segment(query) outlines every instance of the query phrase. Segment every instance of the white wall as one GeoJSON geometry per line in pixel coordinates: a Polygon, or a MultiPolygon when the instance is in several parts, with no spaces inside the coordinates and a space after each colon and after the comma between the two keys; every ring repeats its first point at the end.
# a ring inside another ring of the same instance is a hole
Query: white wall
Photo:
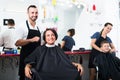
{"type": "MultiPolygon", "coordinates": [[[[120,30],[119,28],[120,24],[119,15],[119,11],[118,0],[101,0],[97,1],[99,0],[94,1],[96,0],[89,2],[91,1],[87,0],[86,1],[85,3],[87,4],[83,10],[80,16],[79,15],[79,20],[77,20],[76,27],[76,31],[77,29],[76,33],[75,37],[74,37],[77,43],[78,44],[74,47],[77,48],[84,47],[88,49],[90,48],[90,37],[93,33],[97,31],[101,31],[101,30],[106,22],[110,22],[114,25],[112,30],[110,34],[109,35],[111,38],[117,50],[120,51],[120,45],[119,47],[120,41],[118,40],[120,40],[119,36],[120,32],[119,30],[120,30]],[[93,11],[91,7],[93,6],[90,6],[94,4],[96,4],[96,11],[93,11]],[[100,14],[95,14],[98,12],[100,12],[100,14]]],[[[117,57],[118,56],[120,57],[119,53],[117,53],[117,57]]]]}

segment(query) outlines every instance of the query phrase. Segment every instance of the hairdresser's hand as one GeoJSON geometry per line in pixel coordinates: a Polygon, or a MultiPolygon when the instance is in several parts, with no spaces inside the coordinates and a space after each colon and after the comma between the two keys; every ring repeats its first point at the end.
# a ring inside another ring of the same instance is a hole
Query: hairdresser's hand
{"type": "Polygon", "coordinates": [[[30,69],[30,65],[28,63],[25,67],[25,76],[28,78],[32,79],[31,73],[32,75],[32,73],[30,69]]]}
{"type": "Polygon", "coordinates": [[[30,42],[38,42],[40,39],[40,37],[36,36],[32,38],[31,37],[30,42]]]}
{"type": "Polygon", "coordinates": [[[110,49],[110,53],[117,52],[115,49],[110,49]]]}
{"type": "Polygon", "coordinates": [[[105,52],[100,48],[99,51],[101,52],[105,52]]]}

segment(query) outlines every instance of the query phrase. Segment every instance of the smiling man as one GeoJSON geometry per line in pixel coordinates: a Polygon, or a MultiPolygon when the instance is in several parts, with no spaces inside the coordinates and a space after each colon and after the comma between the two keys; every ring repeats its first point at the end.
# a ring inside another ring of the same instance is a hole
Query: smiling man
{"type": "Polygon", "coordinates": [[[19,27],[18,26],[17,35],[18,35],[17,40],[15,44],[17,45],[15,46],[21,46],[22,48],[21,47],[20,57],[20,61],[19,72],[20,80],[25,80],[24,77],[25,79],[24,69],[25,65],[24,63],[24,59],[33,52],[36,48],[37,47],[41,44],[41,35],[40,30],[36,22],[36,21],[38,17],[38,10],[36,6],[34,5],[30,5],[27,9],[28,20],[26,20],[26,22],[19,27]]]}

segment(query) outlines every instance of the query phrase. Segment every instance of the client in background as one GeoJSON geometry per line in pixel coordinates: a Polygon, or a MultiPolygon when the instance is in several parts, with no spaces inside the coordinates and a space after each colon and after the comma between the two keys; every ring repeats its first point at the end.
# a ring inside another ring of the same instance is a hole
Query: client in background
{"type": "Polygon", "coordinates": [[[75,29],[70,29],[67,31],[67,35],[63,37],[65,38],[62,39],[61,48],[65,51],[71,51],[74,45],[75,45],[75,41],[74,41],[73,37],[75,34],[75,29]]]}

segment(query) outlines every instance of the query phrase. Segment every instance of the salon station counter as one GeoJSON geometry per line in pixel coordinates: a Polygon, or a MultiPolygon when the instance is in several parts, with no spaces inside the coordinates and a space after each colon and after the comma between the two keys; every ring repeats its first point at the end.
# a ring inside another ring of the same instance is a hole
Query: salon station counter
{"type": "Polygon", "coordinates": [[[18,75],[19,61],[19,54],[1,54],[0,57],[0,80],[19,80],[18,77],[19,79],[18,75]]]}
{"type": "Polygon", "coordinates": [[[89,70],[88,65],[89,59],[89,55],[91,51],[90,50],[86,50],[84,51],[77,51],[69,52],[65,52],[70,58],[73,62],[77,62],[81,64],[82,64],[83,68],[84,68],[84,72],[82,76],[82,80],[89,80],[89,70]]]}
{"type": "MultiPolygon", "coordinates": [[[[21,54],[4,54],[0,55],[0,80],[19,80],[18,72],[19,66],[19,55],[21,54]]],[[[67,54],[69,56],[72,61],[77,62],[78,62],[83,65],[84,69],[84,73],[82,77],[82,80],[88,80],[89,78],[89,73],[88,64],[89,58],[90,50],[87,50],[83,51],[74,51],[70,52],[70,51],[64,53],[67,54]]]]}

